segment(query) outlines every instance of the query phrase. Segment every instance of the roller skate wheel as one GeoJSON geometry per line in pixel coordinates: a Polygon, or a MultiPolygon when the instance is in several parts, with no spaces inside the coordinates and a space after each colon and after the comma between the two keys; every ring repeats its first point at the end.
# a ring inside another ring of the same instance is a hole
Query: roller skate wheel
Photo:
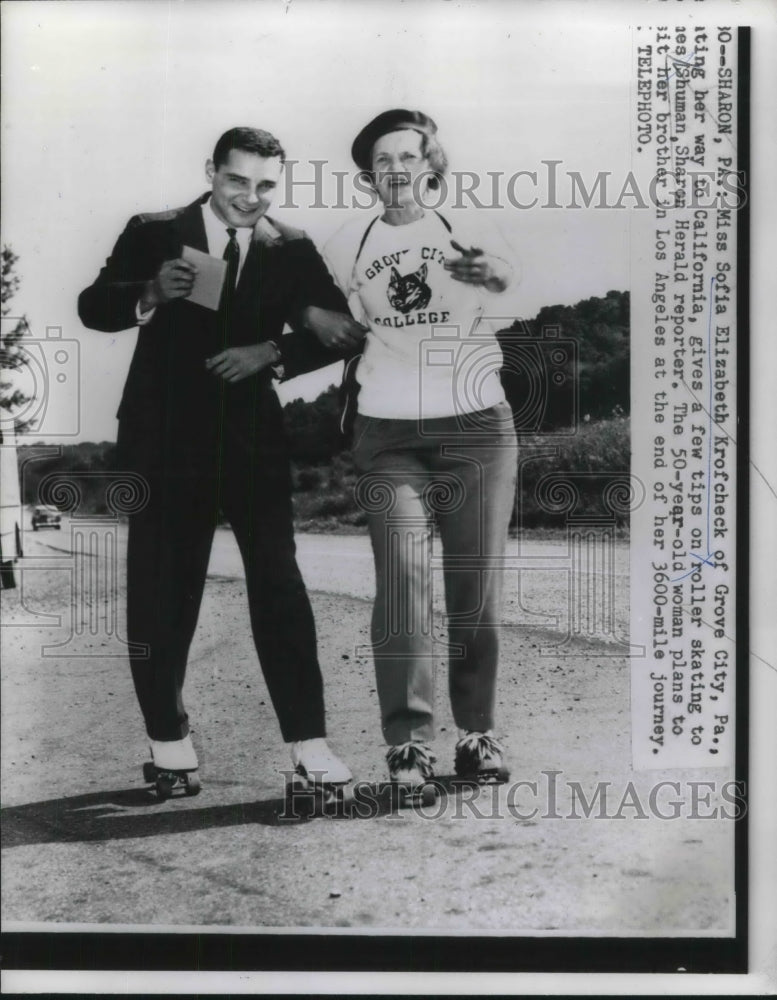
{"type": "Polygon", "coordinates": [[[336,785],[328,785],[324,786],[324,792],[328,801],[344,801],[353,797],[353,790],[350,784],[338,784],[336,785]]]}
{"type": "Polygon", "coordinates": [[[482,785],[493,785],[506,783],[509,779],[510,775],[509,771],[505,768],[498,768],[484,773],[480,775],[475,776],[475,780],[482,785]]]}
{"type": "Polygon", "coordinates": [[[292,781],[286,785],[286,808],[293,806],[295,816],[310,818],[327,814],[329,815],[342,809],[346,804],[352,800],[352,790],[348,784],[343,785],[315,784],[302,781],[292,781]]]}
{"type": "Polygon", "coordinates": [[[313,804],[314,815],[321,815],[331,812],[336,809],[339,801],[336,788],[324,785],[313,785],[310,790],[311,799],[313,804]]]}
{"type": "Polygon", "coordinates": [[[425,807],[427,806],[434,805],[437,799],[437,790],[433,784],[426,784],[421,790],[419,800],[421,805],[425,807]]]}
{"type": "Polygon", "coordinates": [[[322,802],[325,810],[329,812],[346,810],[355,802],[353,786],[349,783],[340,785],[326,786],[323,790],[322,802]]]}
{"type": "Polygon", "coordinates": [[[156,788],[157,794],[160,799],[167,799],[171,797],[176,784],[176,776],[170,773],[159,773],[156,779],[156,788]]]}
{"type": "Polygon", "coordinates": [[[436,800],[437,796],[437,790],[435,786],[429,783],[421,785],[413,786],[404,785],[397,782],[394,786],[396,790],[398,807],[402,808],[433,805],[436,800]]]}
{"type": "Polygon", "coordinates": [[[201,789],[201,784],[199,776],[197,773],[187,773],[184,778],[186,795],[193,796],[200,794],[201,789]]]}
{"type": "Polygon", "coordinates": [[[287,798],[301,798],[299,799],[312,798],[314,795],[314,788],[307,782],[295,776],[292,780],[287,783],[286,788],[286,794],[287,798]]]}
{"type": "Polygon", "coordinates": [[[316,797],[312,789],[302,782],[292,780],[286,784],[285,811],[286,815],[296,819],[310,818],[316,813],[316,797]]]}

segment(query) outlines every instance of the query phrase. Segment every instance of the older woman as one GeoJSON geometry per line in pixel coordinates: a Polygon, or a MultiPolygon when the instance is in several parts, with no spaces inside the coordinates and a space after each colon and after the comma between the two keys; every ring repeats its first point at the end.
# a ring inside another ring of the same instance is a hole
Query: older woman
{"type": "Polygon", "coordinates": [[[506,780],[502,749],[493,735],[501,592],[501,565],[514,498],[517,449],[511,411],[500,382],[501,351],[485,317],[489,299],[513,282],[510,247],[479,217],[459,220],[425,208],[429,190],[438,187],[448,165],[433,120],[421,112],[398,109],[381,113],[360,132],[352,146],[353,159],[369,178],[382,203],[382,213],[366,223],[360,218],[345,225],[330,241],[324,252],[339,285],[359,308],[368,331],[356,371],[358,406],[353,429],[353,455],[360,478],[356,494],[367,514],[375,561],[377,589],[371,635],[390,778],[408,795],[425,799],[436,759],[432,751],[435,643],[432,626],[432,525],[435,521],[440,537],[449,633],[449,686],[452,711],[459,733],[454,762],[457,775],[485,782],[506,780]]]}

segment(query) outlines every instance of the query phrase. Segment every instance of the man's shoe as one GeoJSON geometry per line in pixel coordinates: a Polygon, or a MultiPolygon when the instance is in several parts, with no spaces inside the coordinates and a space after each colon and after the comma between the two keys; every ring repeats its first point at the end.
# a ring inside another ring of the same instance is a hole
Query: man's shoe
{"type": "Polygon", "coordinates": [[[347,787],[352,780],[352,774],[348,766],[335,755],[324,738],[314,738],[291,743],[291,755],[295,772],[287,787],[287,795],[292,806],[301,802],[308,802],[307,809],[312,810],[312,814],[329,811],[331,807],[338,808],[350,800],[351,792],[347,787]]]}
{"type": "Polygon", "coordinates": [[[315,785],[343,786],[352,780],[352,774],[348,766],[335,755],[324,738],[314,738],[292,743],[291,751],[292,761],[298,775],[315,785]]]}
{"type": "Polygon", "coordinates": [[[182,740],[164,741],[151,740],[151,761],[143,765],[144,781],[155,786],[160,799],[170,798],[176,790],[182,790],[188,795],[197,795],[201,788],[198,772],[198,761],[190,736],[186,735],[182,740]]]}
{"type": "Polygon", "coordinates": [[[151,741],[151,751],[153,760],[156,767],[161,770],[180,771],[196,770],[199,762],[189,734],[182,739],[171,741],[151,741]]]}

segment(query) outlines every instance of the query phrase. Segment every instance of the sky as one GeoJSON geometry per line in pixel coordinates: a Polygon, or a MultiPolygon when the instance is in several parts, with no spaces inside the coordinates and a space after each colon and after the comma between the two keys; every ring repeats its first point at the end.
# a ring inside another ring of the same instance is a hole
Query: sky
{"type": "MultiPolygon", "coordinates": [[[[630,30],[625,26],[594,25],[583,29],[573,18],[533,21],[532,8],[504,3],[487,4],[344,2],[101,2],[3,3],[3,239],[19,256],[20,289],[11,314],[26,313],[37,341],[38,382],[44,381],[42,356],[48,365],[48,404],[36,431],[43,440],[113,440],[117,431],[114,417],[135,339],[134,330],[109,335],[84,330],[75,312],[78,292],[92,282],[130,215],[188,204],[205,189],[204,164],[218,135],[234,124],[253,124],[276,133],[294,161],[293,180],[313,179],[312,160],[323,160],[330,207],[336,201],[332,171],[354,171],[349,152],[354,135],[374,114],[397,105],[423,109],[435,119],[453,171],[501,171],[503,209],[485,209],[516,247],[524,271],[520,292],[504,308],[511,315],[533,316],[542,305],[566,303],[628,287],[628,211],[517,209],[508,205],[504,183],[518,170],[536,170],[541,194],[549,158],[589,178],[602,168],[624,175],[629,161],[630,30]],[[63,385],[54,384],[52,350],[48,327],[60,328],[67,356],[63,385]],[[78,390],[69,369],[78,363],[78,390]]],[[[277,217],[307,231],[319,244],[361,209],[313,208],[313,187],[294,184],[295,207],[277,208],[277,217]]],[[[315,394],[323,386],[314,377],[284,386],[286,397],[315,394]]],[[[530,179],[514,188],[521,201],[531,201],[530,179]]]]}

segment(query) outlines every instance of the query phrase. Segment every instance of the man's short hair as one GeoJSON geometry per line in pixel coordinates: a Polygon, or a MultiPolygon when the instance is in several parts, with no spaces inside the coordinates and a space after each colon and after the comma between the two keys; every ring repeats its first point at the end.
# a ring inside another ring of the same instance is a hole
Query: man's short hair
{"type": "Polygon", "coordinates": [[[230,151],[234,149],[268,158],[279,157],[282,164],[285,163],[286,157],[285,151],[278,140],[270,133],[264,130],[247,127],[235,127],[224,133],[217,142],[214,148],[212,160],[216,169],[226,162],[229,157],[230,151]]]}

